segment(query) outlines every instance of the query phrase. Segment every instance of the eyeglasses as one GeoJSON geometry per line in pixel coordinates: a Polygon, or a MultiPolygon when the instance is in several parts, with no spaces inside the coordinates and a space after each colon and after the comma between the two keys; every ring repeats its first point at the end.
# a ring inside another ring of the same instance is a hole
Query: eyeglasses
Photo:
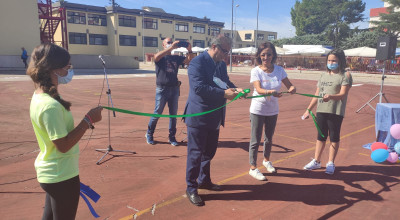
{"type": "Polygon", "coordinates": [[[222,52],[226,55],[228,55],[230,51],[228,50],[223,49],[220,45],[217,45],[222,52]]]}
{"type": "Polygon", "coordinates": [[[167,44],[172,44],[173,42],[172,41],[168,41],[167,44]]]}

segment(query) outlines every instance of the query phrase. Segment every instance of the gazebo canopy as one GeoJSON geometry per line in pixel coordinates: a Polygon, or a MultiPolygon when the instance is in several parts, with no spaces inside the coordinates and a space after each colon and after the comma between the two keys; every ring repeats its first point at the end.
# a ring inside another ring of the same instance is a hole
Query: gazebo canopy
{"type": "Polygon", "coordinates": [[[345,56],[349,56],[366,57],[375,57],[376,55],[376,50],[375,48],[363,47],[358,47],[360,48],[355,48],[344,50],[345,56]]]}

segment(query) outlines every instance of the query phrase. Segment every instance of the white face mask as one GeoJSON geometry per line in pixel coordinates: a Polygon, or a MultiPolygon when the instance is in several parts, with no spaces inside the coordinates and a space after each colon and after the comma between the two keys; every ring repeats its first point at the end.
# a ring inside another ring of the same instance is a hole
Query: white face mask
{"type": "Polygon", "coordinates": [[[173,45],[171,44],[167,44],[166,47],[167,50],[169,48],[173,45]]]}
{"type": "Polygon", "coordinates": [[[69,83],[72,79],[74,75],[74,73],[73,69],[68,69],[68,74],[65,76],[61,76],[57,74],[56,74],[58,77],[58,83],[61,84],[65,84],[69,83]]]}

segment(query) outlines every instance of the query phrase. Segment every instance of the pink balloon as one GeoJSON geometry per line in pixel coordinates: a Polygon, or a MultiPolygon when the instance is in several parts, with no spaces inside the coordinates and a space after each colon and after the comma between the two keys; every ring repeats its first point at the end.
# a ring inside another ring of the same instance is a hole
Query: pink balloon
{"type": "Polygon", "coordinates": [[[396,163],[399,157],[396,152],[391,152],[386,160],[391,163],[396,163]]]}
{"type": "Polygon", "coordinates": [[[392,137],[396,139],[400,139],[400,124],[393,124],[390,129],[390,133],[392,137]]]}

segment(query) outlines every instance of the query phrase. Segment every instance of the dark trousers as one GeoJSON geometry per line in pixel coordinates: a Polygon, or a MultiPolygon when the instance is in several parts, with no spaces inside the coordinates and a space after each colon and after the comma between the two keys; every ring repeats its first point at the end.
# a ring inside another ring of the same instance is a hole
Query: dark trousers
{"type": "Polygon", "coordinates": [[[340,142],[340,132],[343,119],[343,116],[338,115],[329,113],[318,113],[317,111],[317,117],[316,121],[325,137],[322,137],[318,132],[317,140],[324,142],[327,140],[327,136],[329,135],[331,143],[332,142],[336,142],[334,143],[340,142]]]}
{"type": "MultiPolygon", "coordinates": [[[[165,105],[168,104],[169,112],[170,115],[175,115],[177,114],[178,106],[178,102],[180,93],[180,89],[178,85],[177,87],[167,87],[163,88],[159,87],[156,88],[155,105],[154,114],[162,114],[164,109],[165,105]]],[[[151,136],[154,134],[159,117],[151,117],[148,126],[147,134],[151,136]]],[[[176,131],[176,123],[177,119],[175,118],[170,118],[169,127],[169,138],[175,137],[176,131]]]]}
{"type": "Polygon", "coordinates": [[[27,63],[27,59],[22,59],[23,62],[25,66],[26,69],[28,65],[27,63]]]}
{"type": "Polygon", "coordinates": [[[42,220],[71,220],[75,219],[76,214],[78,206],[80,193],[80,182],[79,175],[70,179],[57,183],[53,183],[49,184],[45,183],[40,183],[40,185],[46,193],[46,197],[44,210],[42,220]]]}
{"type": "Polygon", "coordinates": [[[198,184],[204,184],[211,183],[210,168],[210,163],[216,152],[218,144],[219,133],[219,129],[194,128],[188,126],[187,129],[188,140],[187,153],[187,165],[186,172],[187,192],[192,193],[197,192],[198,184]]]}

